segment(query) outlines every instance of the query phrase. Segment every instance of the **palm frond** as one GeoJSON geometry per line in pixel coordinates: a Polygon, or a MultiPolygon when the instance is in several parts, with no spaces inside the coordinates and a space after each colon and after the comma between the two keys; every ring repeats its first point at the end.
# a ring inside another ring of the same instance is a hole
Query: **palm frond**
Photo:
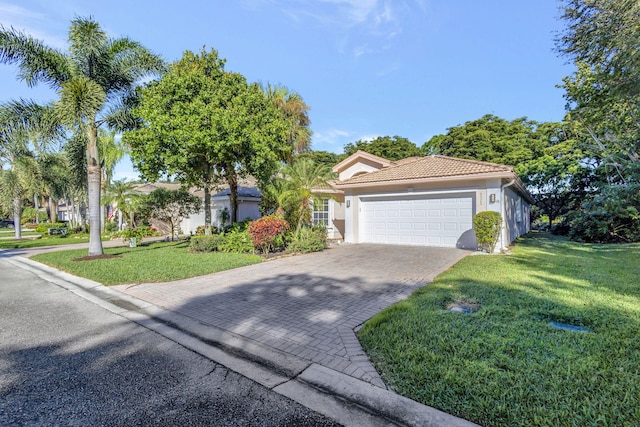
{"type": "Polygon", "coordinates": [[[71,75],[70,65],[63,53],[47,46],[43,42],[13,28],[0,27],[0,63],[9,64],[17,64],[19,68],[19,79],[25,81],[28,86],[32,87],[41,82],[47,83],[51,88],[58,88],[61,82],[68,80],[71,75]]]}
{"type": "Polygon", "coordinates": [[[103,107],[106,99],[106,96],[100,85],[90,78],[83,76],[76,76],[71,80],[63,84],[59,94],[59,99],[55,105],[58,116],[63,123],[68,124],[77,124],[79,119],[81,122],[94,121],[97,114],[103,107]]]}

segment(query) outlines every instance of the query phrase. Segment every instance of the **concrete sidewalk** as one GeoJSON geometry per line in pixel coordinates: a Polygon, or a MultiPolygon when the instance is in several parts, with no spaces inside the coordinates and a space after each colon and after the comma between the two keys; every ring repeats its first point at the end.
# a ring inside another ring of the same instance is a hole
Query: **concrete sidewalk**
{"type": "MultiPolygon", "coordinates": [[[[468,426],[473,424],[410,400],[373,384],[370,379],[362,380],[291,352],[283,351],[274,346],[208,323],[174,309],[168,309],[103,286],[98,283],[72,276],[20,257],[10,257],[9,261],[17,264],[60,286],[86,298],[107,309],[157,332],[261,384],[345,425],[453,426],[468,426]]],[[[276,260],[257,265],[267,268],[278,268],[276,260]]],[[[203,283],[211,285],[210,280],[201,279],[203,283]]],[[[357,337],[351,332],[357,346],[357,337]]],[[[352,277],[359,271],[351,271],[352,277]]],[[[288,293],[292,288],[283,288],[288,293]]],[[[296,264],[289,259],[288,264],[296,264]]],[[[356,292],[356,297],[363,295],[356,292]]],[[[408,282],[414,279],[407,277],[408,282]]]]}

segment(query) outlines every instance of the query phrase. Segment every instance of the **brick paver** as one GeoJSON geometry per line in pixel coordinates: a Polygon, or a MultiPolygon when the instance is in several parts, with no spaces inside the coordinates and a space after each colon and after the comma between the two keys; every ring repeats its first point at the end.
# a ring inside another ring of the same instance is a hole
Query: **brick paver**
{"type": "Polygon", "coordinates": [[[120,291],[234,333],[382,387],[386,387],[362,350],[354,331],[356,328],[380,310],[409,296],[412,292],[467,255],[468,251],[453,249],[376,245],[344,245],[316,253],[278,259],[246,267],[174,282],[114,286],[120,291]]]}

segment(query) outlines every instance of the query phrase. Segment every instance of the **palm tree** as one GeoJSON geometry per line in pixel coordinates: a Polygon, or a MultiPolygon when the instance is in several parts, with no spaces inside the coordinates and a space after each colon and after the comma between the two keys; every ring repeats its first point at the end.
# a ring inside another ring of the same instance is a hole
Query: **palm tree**
{"type": "Polygon", "coordinates": [[[104,200],[104,205],[111,205],[115,211],[117,209],[118,219],[118,231],[122,231],[123,218],[123,214],[125,214],[131,210],[132,200],[138,196],[133,193],[133,183],[122,180],[116,180],[106,190],[106,194],[104,200]]]}
{"type": "Polygon", "coordinates": [[[138,43],[127,38],[110,39],[93,18],[79,18],[72,20],[69,32],[69,51],[65,53],[47,46],[30,36],[11,28],[0,27],[0,62],[19,65],[19,78],[25,81],[29,87],[40,83],[45,83],[57,90],[59,96],[56,107],[60,121],[86,138],[85,154],[87,173],[90,233],[89,256],[101,255],[103,251],[100,235],[101,226],[100,215],[101,168],[102,164],[98,147],[98,129],[104,125],[115,130],[124,130],[137,124],[128,113],[135,96],[135,89],[139,80],[150,75],[156,75],[164,70],[164,63],[160,57],[155,55],[138,43]]]}
{"type": "Polygon", "coordinates": [[[56,138],[59,129],[55,126],[50,126],[51,108],[39,106],[33,102],[21,100],[8,102],[0,105],[0,170],[5,163],[9,168],[2,171],[2,198],[10,201],[15,227],[15,236],[18,240],[22,237],[20,224],[22,213],[23,199],[35,194],[42,179],[40,169],[33,151],[34,146],[39,145],[35,142],[56,138]]]}
{"type": "MultiPolygon", "coordinates": [[[[262,88],[267,98],[272,101],[285,117],[289,123],[287,139],[287,144],[292,147],[292,155],[298,153],[308,150],[311,144],[311,136],[312,132],[309,127],[310,121],[308,114],[310,107],[306,104],[298,93],[289,91],[286,87],[268,85],[262,88]]],[[[286,160],[291,161],[292,157],[286,160]]]]}
{"type": "Polygon", "coordinates": [[[322,192],[323,188],[329,188],[328,181],[334,176],[326,165],[315,163],[312,159],[304,158],[298,158],[293,164],[285,166],[282,170],[280,178],[274,180],[272,184],[265,192],[277,203],[276,212],[286,212],[290,222],[296,224],[296,231],[299,231],[302,225],[310,223],[311,219],[313,202],[318,202],[322,196],[327,197],[332,197],[322,192]]]}

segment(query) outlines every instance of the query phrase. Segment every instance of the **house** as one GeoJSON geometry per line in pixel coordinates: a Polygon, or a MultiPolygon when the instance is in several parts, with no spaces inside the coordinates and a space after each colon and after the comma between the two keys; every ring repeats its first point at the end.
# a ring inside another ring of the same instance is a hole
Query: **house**
{"type": "MultiPolygon", "coordinates": [[[[313,222],[326,224],[331,238],[342,238],[347,243],[371,243],[449,247],[472,249],[477,247],[472,220],[476,213],[489,210],[499,212],[503,218],[503,226],[497,248],[505,248],[517,237],[530,230],[530,206],[532,199],[511,167],[497,164],[437,155],[407,158],[394,162],[359,150],[332,168],[339,178],[331,183],[331,197],[326,197],[314,206],[313,222]]],[[[328,189],[317,189],[319,193],[328,193],[328,189]]]]}
{"type": "MultiPolygon", "coordinates": [[[[261,200],[261,192],[254,186],[238,186],[238,210],[237,217],[239,221],[249,218],[253,220],[260,218],[262,215],[259,208],[261,200]]],[[[228,187],[211,196],[212,227],[221,228],[230,223],[231,202],[230,199],[230,190],[228,187]]],[[[198,227],[205,224],[204,214],[204,210],[199,213],[184,219],[181,225],[182,232],[185,234],[195,233],[198,227]]],[[[203,200],[204,207],[204,192],[198,193],[203,200]]]]}
{"type": "MultiPolygon", "coordinates": [[[[243,220],[247,218],[256,219],[261,217],[259,206],[261,199],[261,193],[256,187],[255,179],[251,177],[239,180],[238,197],[238,219],[243,220]]],[[[227,215],[230,211],[230,191],[227,185],[211,196],[211,210],[213,227],[222,227],[229,223],[228,217],[225,218],[225,211],[227,215]]],[[[205,216],[203,208],[200,213],[190,215],[189,217],[184,218],[179,227],[183,234],[191,234],[196,232],[197,228],[205,224],[205,216]]],[[[178,183],[146,183],[136,185],[134,191],[144,194],[148,194],[159,188],[164,188],[168,190],[178,190],[182,185],[178,183]]],[[[204,207],[204,190],[194,187],[189,189],[189,193],[198,196],[202,201],[202,207],[204,207]]],[[[166,232],[167,226],[153,219],[152,225],[162,231],[166,232]]]]}

